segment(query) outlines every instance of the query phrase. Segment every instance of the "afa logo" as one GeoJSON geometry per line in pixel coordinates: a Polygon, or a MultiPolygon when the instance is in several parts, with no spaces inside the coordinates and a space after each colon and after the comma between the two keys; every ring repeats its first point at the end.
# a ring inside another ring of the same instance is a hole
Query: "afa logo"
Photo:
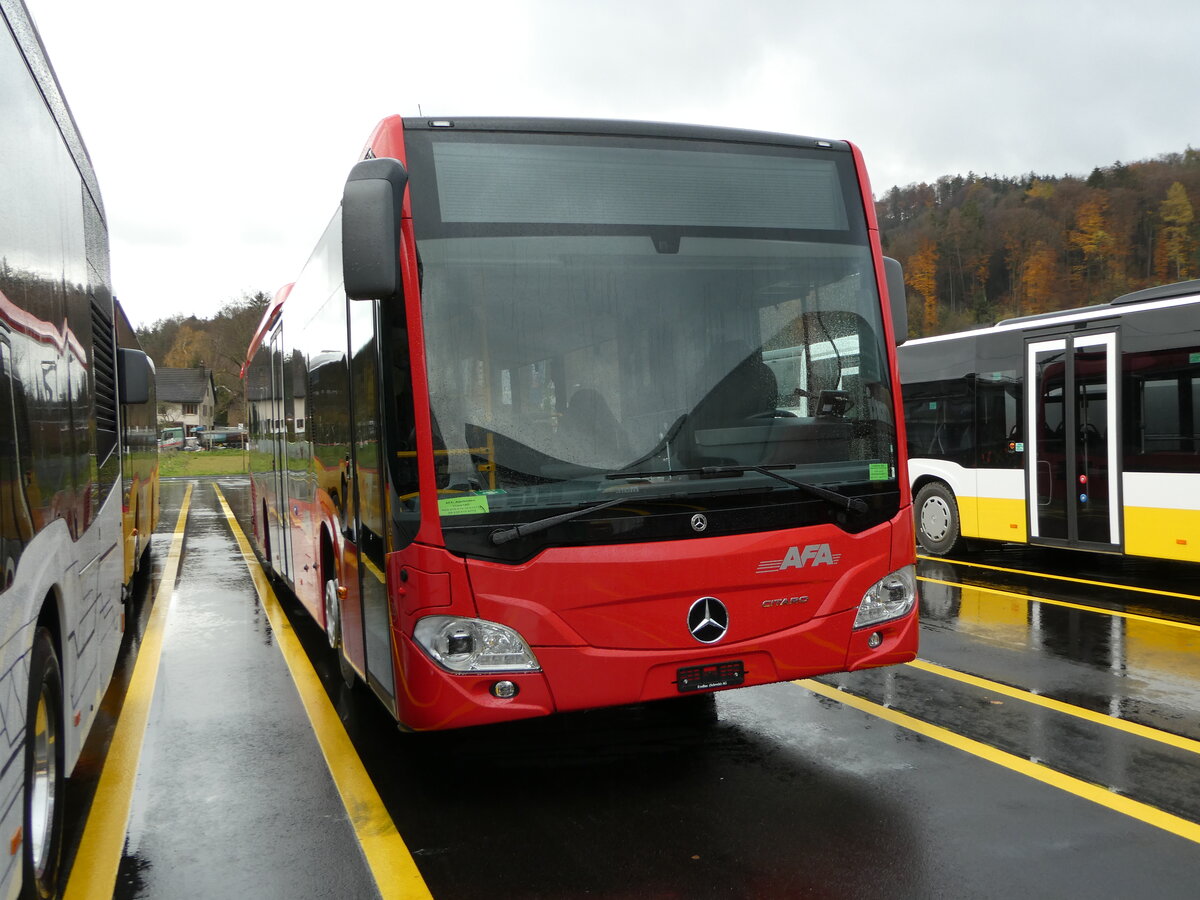
{"type": "Polygon", "coordinates": [[[794,546],[789,548],[783,559],[767,560],[759,563],[756,573],[762,574],[780,571],[790,568],[796,568],[815,567],[823,565],[836,565],[841,557],[840,553],[833,553],[828,543],[806,545],[803,549],[794,546]]]}

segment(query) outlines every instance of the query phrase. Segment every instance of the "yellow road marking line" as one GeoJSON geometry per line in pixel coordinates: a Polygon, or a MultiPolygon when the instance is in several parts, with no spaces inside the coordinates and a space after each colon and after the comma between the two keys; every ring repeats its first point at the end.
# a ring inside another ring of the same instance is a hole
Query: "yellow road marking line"
{"type": "Polygon", "coordinates": [[[244,534],[218,486],[213,484],[217,497],[248,568],[263,607],[307,713],[327,764],[383,900],[432,897],[414,861],[364,767],[305,652],[300,644],[244,534]]]}
{"type": "Polygon", "coordinates": [[[914,668],[981,688],[992,693],[996,693],[1131,734],[1135,736],[1169,745],[1196,754],[1200,754],[1200,741],[1191,739],[1070,704],[1027,691],[918,659],[906,664],[914,668]]]}
{"type": "Polygon", "coordinates": [[[366,569],[381,583],[386,584],[386,577],[382,571],[375,565],[371,561],[365,554],[360,552],[360,557],[366,569]]]}
{"type": "Polygon", "coordinates": [[[141,750],[156,683],[165,629],[173,601],[193,483],[188,483],[156,596],[139,649],[131,678],[98,783],[64,896],[64,900],[112,900],[123,850],[141,750]]]}
{"type": "Polygon", "coordinates": [[[918,559],[933,561],[943,561],[958,565],[1006,573],[1023,575],[1080,584],[1113,588],[1127,591],[1192,600],[1200,600],[1200,596],[1190,594],[1159,590],[1110,582],[1095,581],[1032,571],[1007,568],[958,560],[946,560],[942,558],[923,555],[918,555],[918,559]]]}
{"type": "Polygon", "coordinates": [[[978,585],[952,582],[918,575],[918,580],[960,589],[967,588],[1001,596],[1009,597],[1031,602],[1036,602],[1099,614],[1199,632],[1200,625],[1117,610],[1079,604],[978,585]]]}
{"type": "Polygon", "coordinates": [[[1006,752],[849,693],[809,679],[793,682],[818,694],[1038,781],[1191,841],[1200,844],[1200,824],[1176,816],[1149,805],[1115,793],[1109,789],[1056,771],[1045,766],[1006,752]]]}

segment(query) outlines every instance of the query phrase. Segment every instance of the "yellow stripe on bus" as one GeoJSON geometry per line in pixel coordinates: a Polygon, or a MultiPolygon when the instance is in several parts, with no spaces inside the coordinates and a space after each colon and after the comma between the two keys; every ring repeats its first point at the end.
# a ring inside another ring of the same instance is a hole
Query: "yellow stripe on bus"
{"type": "MultiPolygon", "coordinates": [[[[1182,509],[1127,506],[1123,510],[1124,555],[1187,562],[1200,562],[1200,509],[1182,509]]],[[[958,494],[957,499],[962,537],[1017,543],[1029,543],[1026,503],[1024,499],[981,497],[958,494]]]]}
{"type": "Polygon", "coordinates": [[[432,897],[414,861],[363,765],[305,652],[302,648],[244,534],[218,486],[214,484],[217,497],[244,558],[260,599],[308,716],[330,772],[383,900],[432,897]]]}
{"type": "Polygon", "coordinates": [[[1130,734],[1141,738],[1158,742],[1189,752],[1200,755],[1200,741],[1191,739],[1070,704],[1027,691],[922,660],[914,660],[906,665],[926,672],[977,687],[989,692],[1005,696],[1130,734]]]}
{"type": "Polygon", "coordinates": [[[961,496],[957,498],[960,511],[961,530],[963,537],[1023,543],[1028,541],[1025,500],[1019,499],[961,496]]]}
{"type": "Polygon", "coordinates": [[[1190,562],[1200,562],[1200,510],[1152,508],[1127,506],[1124,511],[1125,537],[1125,552],[1130,555],[1142,556],[1190,562]]]}
{"type": "Polygon", "coordinates": [[[188,483],[152,610],[138,652],[133,672],[100,777],[63,900],[112,900],[124,845],[141,750],[156,683],[166,625],[173,602],[193,484],[188,483]]]}
{"type": "Polygon", "coordinates": [[[1015,598],[1028,602],[1035,602],[1120,618],[1187,630],[1200,632],[1200,625],[1104,608],[1073,603],[997,589],[978,585],[965,585],[919,575],[917,580],[960,589],[964,588],[994,595],[1015,598]]]}
{"type": "Polygon", "coordinates": [[[1193,842],[1200,844],[1200,825],[1146,804],[1115,793],[1109,789],[1060,772],[1023,758],[849,693],[810,679],[794,683],[820,695],[992,763],[1193,842]]]}

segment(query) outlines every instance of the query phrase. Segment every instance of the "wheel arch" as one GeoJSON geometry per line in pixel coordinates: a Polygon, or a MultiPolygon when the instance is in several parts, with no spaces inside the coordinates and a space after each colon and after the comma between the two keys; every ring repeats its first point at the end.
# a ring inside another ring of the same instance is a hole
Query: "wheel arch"
{"type": "Polygon", "coordinates": [[[48,591],[43,601],[35,623],[35,627],[45,627],[50,633],[55,652],[58,658],[59,667],[63,674],[64,688],[67,683],[66,660],[64,655],[63,640],[63,603],[61,591],[58,585],[54,585],[48,591]]]}
{"type": "Polygon", "coordinates": [[[938,475],[926,473],[921,475],[914,479],[911,488],[914,505],[915,503],[916,495],[927,485],[935,482],[940,483],[947,488],[957,501],[957,494],[950,483],[938,475]]]}
{"type": "Polygon", "coordinates": [[[333,538],[327,523],[322,523],[319,541],[319,560],[321,567],[321,575],[323,581],[327,573],[337,574],[339,570],[338,559],[333,538]]]}

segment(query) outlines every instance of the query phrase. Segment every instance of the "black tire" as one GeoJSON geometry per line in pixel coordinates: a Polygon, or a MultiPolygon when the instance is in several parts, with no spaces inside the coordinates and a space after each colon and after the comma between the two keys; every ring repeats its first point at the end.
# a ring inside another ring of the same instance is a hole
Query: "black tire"
{"type": "Polygon", "coordinates": [[[964,542],[961,536],[959,512],[954,494],[943,482],[930,482],[920,489],[914,502],[914,514],[918,544],[931,555],[944,556],[963,546],[964,542]]]}
{"type": "Polygon", "coordinates": [[[35,634],[31,656],[25,740],[25,765],[23,835],[22,851],[23,863],[22,897],[37,900],[57,896],[58,881],[62,847],[64,774],[62,696],[61,670],[49,630],[39,625],[35,634]]]}
{"type": "Polygon", "coordinates": [[[134,571],[139,571],[148,563],[150,556],[150,552],[153,534],[152,533],[144,536],[139,535],[139,539],[138,560],[134,571]]]}

